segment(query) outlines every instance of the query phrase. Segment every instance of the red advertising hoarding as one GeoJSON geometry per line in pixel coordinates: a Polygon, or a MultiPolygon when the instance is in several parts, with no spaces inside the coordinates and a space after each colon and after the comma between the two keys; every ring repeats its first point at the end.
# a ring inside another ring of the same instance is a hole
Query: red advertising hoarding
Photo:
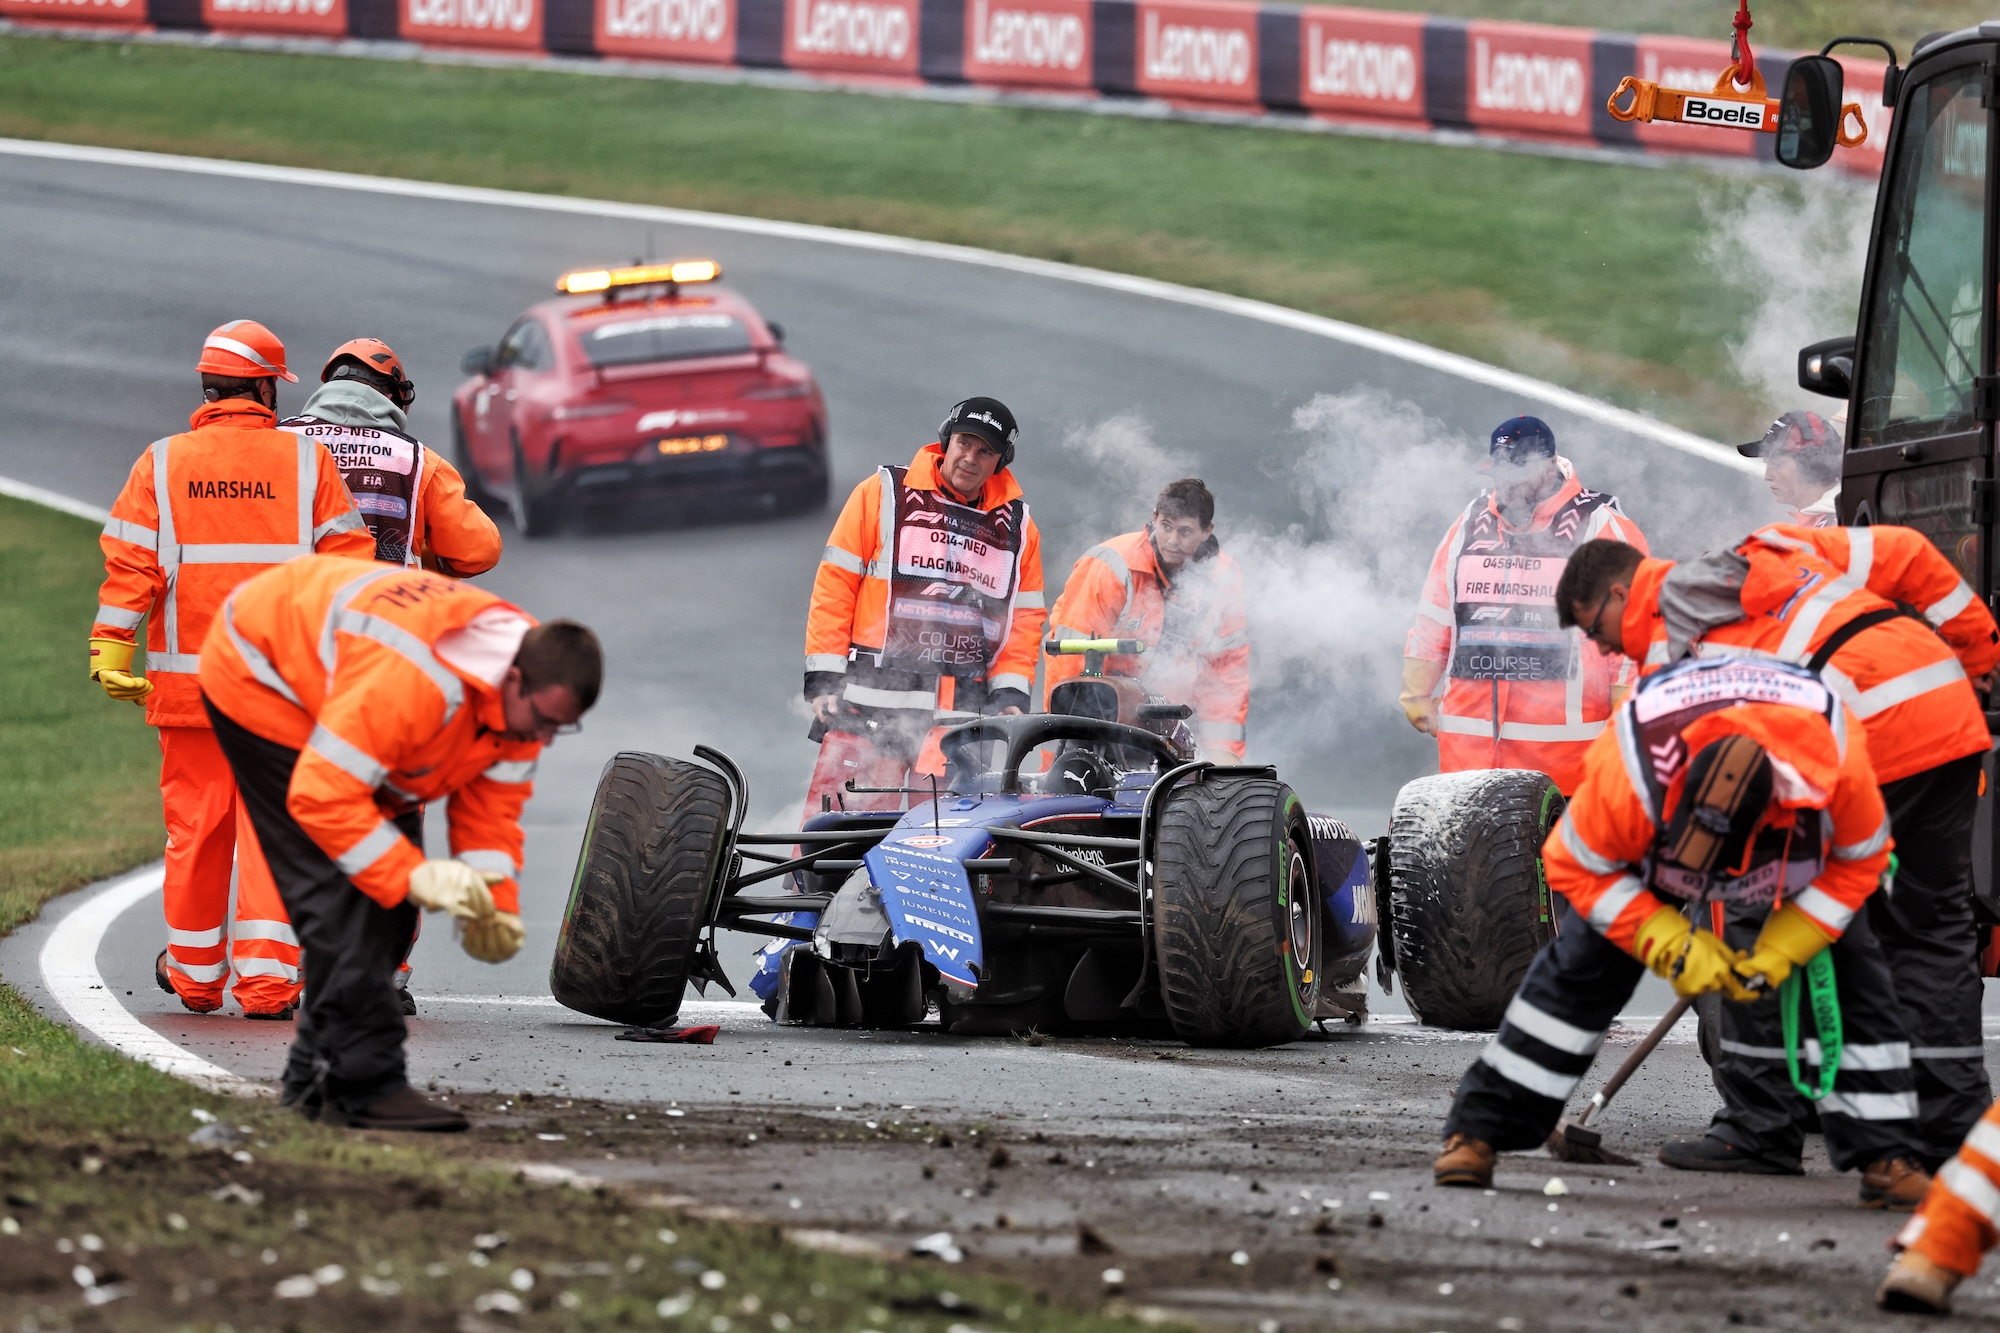
{"type": "MultiPolygon", "coordinates": [[[[1635,77],[1677,90],[1709,94],[1733,59],[1730,42],[1675,37],[1641,36],[1636,41],[1635,77]]],[[[1722,156],[1754,156],[1759,132],[1664,121],[1636,123],[1635,132],[1638,142],[1651,150],[1680,151],[1722,156]]]]}
{"type": "Polygon", "coordinates": [[[974,83],[1074,89],[1087,89],[1093,85],[1091,0],[966,0],[963,75],[974,83]]]}
{"type": "Polygon", "coordinates": [[[599,0],[595,6],[594,45],[604,55],[726,64],[734,60],[736,40],[736,6],[733,0],[599,0]]]}
{"type": "Polygon", "coordinates": [[[0,19],[74,23],[87,22],[131,26],[147,25],[148,21],[146,0],[0,0],[0,19]]]}
{"type": "Polygon", "coordinates": [[[915,77],[919,59],[919,0],[787,0],[783,53],[787,67],[904,77],[915,77]]]}
{"type": "Polygon", "coordinates": [[[1163,98],[1255,104],[1259,102],[1257,5],[1219,0],[1180,2],[1173,0],[1140,0],[1136,7],[1135,83],[1142,93],[1163,98]]]}
{"type": "Polygon", "coordinates": [[[406,40],[444,46],[475,46],[533,50],[542,50],[543,26],[540,0],[401,0],[399,11],[399,35],[406,40]]]}
{"type": "Polygon", "coordinates": [[[203,22],[211,29],[230,32],[253,32],[331,36],[345,36],[348,30],[347,0],[201,0],[203,22]]]}
{"type": "Polygon", "coordinates": [[[1424,16],[1330,7],[1308,7],[1300,15],[1301,53],[1299,94],[1301,104],[1312,110],[1370,117],[1421,120],[1424,116],[1424,16]]]}
{"type": "Polygon", "coordinates": [[[1517,23],[1474,22],[1467,25],[1466,58],[1466,115],[1474,126],[1523,134],[1589,140],[1592,135],[1591,31],[1517,23]]]}

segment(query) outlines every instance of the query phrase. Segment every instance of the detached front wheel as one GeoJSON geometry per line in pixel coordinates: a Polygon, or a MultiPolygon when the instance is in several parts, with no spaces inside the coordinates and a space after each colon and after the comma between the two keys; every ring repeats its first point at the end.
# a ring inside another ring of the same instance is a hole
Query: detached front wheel
{"type": "Polygon", "coordinates": [[[1264,1047],[1298,1040],[1310,1029],[1319,1000],[1323,921],[1307,816],[1297,793],[1276,779],[1224,777],[1182,784],[1163,800],[1154,850],[1154,939],[1162,996],[1174,1032],[1191,1045],[1209,1047],[1264,1047]]]}

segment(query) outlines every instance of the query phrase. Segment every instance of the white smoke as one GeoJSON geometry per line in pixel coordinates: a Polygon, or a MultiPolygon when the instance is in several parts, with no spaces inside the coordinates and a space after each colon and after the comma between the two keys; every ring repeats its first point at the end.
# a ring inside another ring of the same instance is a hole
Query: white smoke
{"type": "Polygon", "coordinates": [[[1152,500],[1167,482],[1196,472],[1196,461],[1191,455],[1162,445],[1155,439],[1151,425],[1136,412],[1126,412],[1090,425],[1073,425],[1066,431],[1063,449],[1092,472],[1116,483],[1091,487],[1086,493],[1068,497],[1078,518],[1087,530],[1124,531],[1139,527],[1150,517],[1152,500]]]}
{"type": "Polygon", "coordinates": [[[1766,419],[1800,405],[1804,396],[1796,381],[1797,353],[1800,347],[1854,330],[1872,215],[1873,192],[1831,171],[1782,182],[1759,182],[1738,196],[1711,195],[1702,203],[1710,230],[1702,256],[1727,288],[1749,296],[1751,304],[1740,337],[1727,344],[1737,373],[1761,396],[1766,419]]]}

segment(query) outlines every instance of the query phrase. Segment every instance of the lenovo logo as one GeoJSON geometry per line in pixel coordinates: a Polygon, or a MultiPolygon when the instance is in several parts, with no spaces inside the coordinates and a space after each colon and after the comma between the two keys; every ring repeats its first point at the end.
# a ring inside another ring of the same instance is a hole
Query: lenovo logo
{"type": "Polygon", "coordinates": [[[1251,75],[1251,51],[1249,37],[1243,29],[1161,23],[1157,13],[1146,14],[1143,48],[1144,76],[1152,81],[1245,86],[1251,75]]]}
{"type": "Polygon", "coordinates": [[[605,34],[613,38],[658,39],[716,44],[723,40],[728,29],[728,0],[604,0],[605,34]]]}
{"type": "Polygon", "coordinates": [[[1324,37],[1321,26],[1316,22],[1308,24],[1308,90],[1314,94],[1406,103],[1415,98],[1418,67],[1414,50],[1407,45],[1324,37]]]}
{"type": "Polygon", "coordinates": [[[219,13],[241,13],[267,15],[311,14],[324,16],[333,9],[333,0],[212,0],[214,10],[219,13]]]}
{"type": "Polygon", "coordinates": [[[1586,80],[1581,62],[1575,58],[1516,52],[1493,53],[1486,38],[1476,38],[1475,43],[1475,103],[1480,109],[1523,112],[1572,118],[1582,112],[1586,80]]]}
{"type": "Polygon", "coordinates": [[[1011,9],[990,9],[986,0],[974,0],[973,60],[978,64],[1016,68],[1077,70],[1083,65],[1086,49],[1086,35],[1082,19],[1074,14],[1037,10],[1011,9]]]}
{"type": "Polygon", "coordinates": [[[900,60],[911,52],[913,32],[909,11],[898,5],[868,3],[864,0],[797,0],[792,38],[795,50],[801,53],[900,60]]]}
{"type": "Polygon", "coordinates": [[[520,33],[528,30],[536,19],[535,0],[408,0],[408,21],[412,26],[421,27],[520,33]]]}

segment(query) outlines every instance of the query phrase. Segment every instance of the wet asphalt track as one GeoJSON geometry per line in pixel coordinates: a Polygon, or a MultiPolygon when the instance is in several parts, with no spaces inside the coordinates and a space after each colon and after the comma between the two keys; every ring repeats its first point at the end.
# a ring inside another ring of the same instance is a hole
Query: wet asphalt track
{"type": "MultiPolygon", "coordinates": [[[[459,355],[497,335],[563,268],[646,252],[715,256],[819,374],[830,405],[837,495],[881,461],[904,462],[953,399],[979,391],[1008,400],[1025,425],[1019,472],[1044,531],[1051,590],[1089,541],[1143,514],[1148,499],[1061,450],[1065,431],[1136,410],[1162,446],[1194,458],[1222,498],[1222,534],[1301,521],[1288,470],[1302,446],[1289,417],[1314,395],[1376,385],[1468,433],[1539,405],[1310,335],[1157,300],[930,259],[627,222],[0,155],[0,473],[105,506],[146,441],[181,427],[194,401],[190,363],[202,333],[227,317],[254,316],[277,328],[306,370],[343,338],[375,333],[399,348],[421,388],[413,428],[440,446],[459,355]]],[[[1206,1053],[1163,1064],[1122,1043],[1064,1042],[1060,1050],[917,1035],[776,1031],[748,1006],[690,1004],[686,1018],[723,1024],[712,1049],[632,1045],[546,999],[545,968],[597,769],[620,747],[684,754],[699,740],[727,749],[750,774],[753,822],[795,818],[811,756],[797,699],[803,606],[830,515],[701,523],[589,525],[541,542],[515,538],[488,584],[541,615],[570,614],[598,628],[611,655],[607,692],[583,732],[546,754],[530,810],[523,898],[530,946],[500,968],[467,961],[437,929],[418,948],[412,1075],[462,1089],[533,1090],[696,1106],[917,1107],[939,1117],[1050,1115],[1101,1136],[1172,1130],[1229,1143],[1247,1115],[1307,1134],[1328,1114],[1414,1167],[1476,1043],[1395,1023],[1269,1053],[1206,1053]]],[[[1771,516],[1755,482],[1702,461],[1547,414],[1592,483],[1618,492],[1665,553],[1688,553],[1771,516]],[[1644,498],[1665,490],[1700,499],[1700,527],[1661,531],[1644,498]]],[[[1307,803],[1378,831],[1395,787],[1431,759],[1386,698],[1364,703],[1329,734],[1299,736],[1276,689],[1256,701],[1251,752],[1281,746],[1307,803]]],[[[252,1078],[276,1074],[288,1028],[184,1014],[149,981],[161,931],[151,898],[116,923],[98,955],[107,982],[146,1023],[205,1058],[252,1078]]],[[[1699,1129],[1713,1101],[1697,1057],[1685,1041],[1667,1045],[1620,1105],[1636,1143],[1699,1129]]],[[[7,980],[43,999],[33,962],[45,924],[0,945],[7,980]]],[[[1824,1179],[1792,1189],[1799,1203],[1845,1204],[1852,1186],[1824,1179]]],[[[1441,516],[1464,503],[1465,489],[1432,497],[1441,516]]],[[[1649,985],[1632,1012],[1656,1015],[1664,1006],[1649,985]]],[[[1660,1190],[1686,1185],[1653,1167],[1660,1190]]]]}

